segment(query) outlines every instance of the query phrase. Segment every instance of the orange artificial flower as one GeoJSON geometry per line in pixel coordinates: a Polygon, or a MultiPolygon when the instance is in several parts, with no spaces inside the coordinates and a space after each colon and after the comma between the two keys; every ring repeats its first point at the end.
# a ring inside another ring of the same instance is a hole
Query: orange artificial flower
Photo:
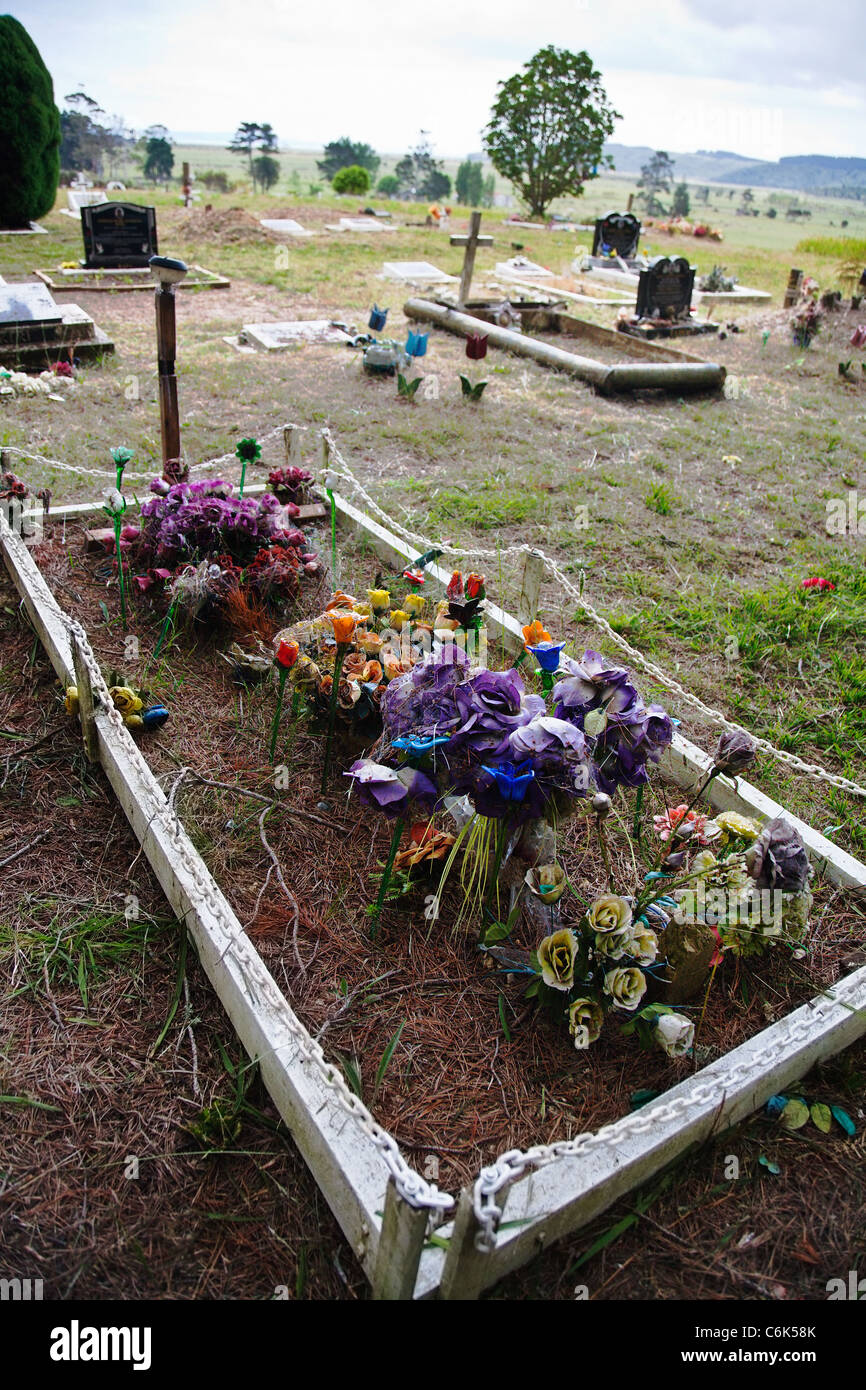
{"type": "Polygon", "coordinates": [[[358,620],[354,615],[341,613],[337,614],[329,614],[330,620],[333,627],[336,641],[339,645],[349,645],[352,641],[358,620]]]}
{"type": "Polygon", "coordinates": [[[298,643],[294,640],[284,641],[280,642],[276,655],[276,662],[282,667],[287,670],[291,669],[297,660],[300,653],[300,648],[298,643]]]}
{"type": "Polygon", "coordinates": [[[327,605],[326,612],[336,608],[352,608],[356,602],[356,599],[340,590],[337,590],[327,605]]]}
{"type": "Polygon", "coordinates": [[[540,620],[536,620],[522,628],[525,646],[528,649],[545,641],[549,642],[553,640],[551,636],[544,628],[540,620]]]}

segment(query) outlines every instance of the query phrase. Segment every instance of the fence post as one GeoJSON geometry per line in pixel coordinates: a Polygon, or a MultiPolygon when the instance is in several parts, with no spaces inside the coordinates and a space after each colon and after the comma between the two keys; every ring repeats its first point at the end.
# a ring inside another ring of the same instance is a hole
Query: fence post
{"type": "Polygon", "coordinates": [[[78,699],[79,715],[85,751],[88,761],[99,762],[98,736],[95,723],[95,708],[90,674],[85,662],[81,646],[81,640],[76,632],[71,631],[70,640],[78,699]]]}
{"type": "Polygon", "coordinates": [[[462,1189],[443,1267],[438,1296],[443,1300],[462,1301],[476,1300],[481,1292],[492,1280],[487,1278],[490,1256],[479,1252],[475,1246],[475,1236],[479,1229],[474,1210],[472,1187],[462,1189]]]}
{"type": "Polygon", "coordinates": [[[283,434],[287,466],[299,465],[301,458],[301,437],[302,429],[295,424],[290,423],[284,426],[283,434]]]}
{"type": "Polygon", "coordinates": [[[372,1282],[372,1296],[375,1301],[411,1300],[414,1293],[421,1255],[425,1239],[429,1213],[426,1208],[413,1206],[399,1195],[394,1177],[390,1176],[387,1186],[383,1219],[372,1282]]]}
{"type": "Polygon", "coordinates": [[[523,624],[530,624],[538,617],[541,585],[545,570],[544,560],[538,551],[531,550],[524,552],[520,592],[517,608],[517,615],[523,624]]]}

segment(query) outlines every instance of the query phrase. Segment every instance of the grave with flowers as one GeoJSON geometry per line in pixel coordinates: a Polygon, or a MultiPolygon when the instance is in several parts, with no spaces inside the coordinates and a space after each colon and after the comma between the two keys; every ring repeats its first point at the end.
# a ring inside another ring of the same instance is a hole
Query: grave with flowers
{"type": "Polygon", "coordinates": [[[239,442],[240,483],[155,481],[137,513],[122,484],[130,453],[116,449],[117,484],[105,500],[112,535],[82,557],[51,518],[32,556],[0,520],[4,555],[64,685],[67,709],[78,714],[175,908],[187,921],[208,973],[380,1296],[472,1296],[554,1237],[573,1229],[720,1124],[731,1123],[863,1030],[866,977],[841,973],[843,942],[812,957],[809,924],[841,882],[866,885],[866,870],[741,782],[759,750],[743,730],[725,730],[703,763],[675,730],[679,712],[656,702],[626,662],[542,621],[537,583],[523,582],[524,609],[515,620],[488,595],[489,575],[440,568],[438,546],[420,553],[327,486],[332,536],[299,526],[315,492],[312,473],[287,460],[262,487],[259,445],[239,442]],[[767,1027],[736,988],[757,967],[790,1014],[767,1027]],[[61,613],[72,562],[86,639],[61,613]],[[453,1223],[446,1189],[463,1189],[453,1223]]]}

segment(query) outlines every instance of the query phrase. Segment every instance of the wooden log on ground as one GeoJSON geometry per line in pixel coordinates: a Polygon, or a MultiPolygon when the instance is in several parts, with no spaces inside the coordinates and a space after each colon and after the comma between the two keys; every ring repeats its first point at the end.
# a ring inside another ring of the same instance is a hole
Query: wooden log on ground
{"type": "Polygon", "coordinates": [[[497,326],[488,324],[476,318],[421,299],[409,299],[403,307],[407,318],[430,322],[465,338],[476,333],[487,337],[490,344],[589,382],[596,390],[606,395],[645,389],[659,389],[679,393],[697,391],[719,391],[726,377],[726,369],[718,364],[699,362],[670,363],[666,362],[639,363],[629,362],[609,366],[497,326]]]}

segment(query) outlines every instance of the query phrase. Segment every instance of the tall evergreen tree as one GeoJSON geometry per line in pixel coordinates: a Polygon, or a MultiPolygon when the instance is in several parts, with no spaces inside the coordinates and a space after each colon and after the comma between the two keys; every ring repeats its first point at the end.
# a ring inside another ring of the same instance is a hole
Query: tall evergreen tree
{"type": "Polygon", "coordinates": [[[20,22],[10,15],[0,16],[0,211],[0,225],[15,228],[46,214],[53,207],[59,178],[60,117],[54,99],[52,79],[34,43],[20,22]]]}

